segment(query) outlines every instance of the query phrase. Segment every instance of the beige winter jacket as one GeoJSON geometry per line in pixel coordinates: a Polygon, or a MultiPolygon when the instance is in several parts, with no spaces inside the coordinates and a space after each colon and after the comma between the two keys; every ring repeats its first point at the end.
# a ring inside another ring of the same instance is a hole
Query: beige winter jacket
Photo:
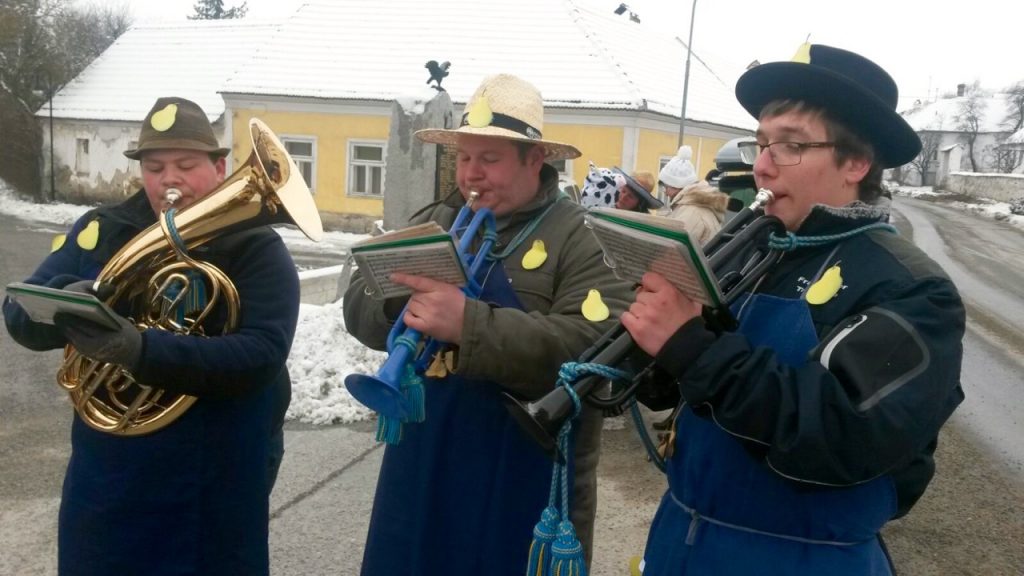
{"type": "Polygon", "coordinates": [[[692,237],[696,237],[703,245],[721,228],[729,196],[703,181],[691,185],[680,191],[672,200],[669,205],[672,211],[671,217],[682,221],[686,229],[692,237]]]}

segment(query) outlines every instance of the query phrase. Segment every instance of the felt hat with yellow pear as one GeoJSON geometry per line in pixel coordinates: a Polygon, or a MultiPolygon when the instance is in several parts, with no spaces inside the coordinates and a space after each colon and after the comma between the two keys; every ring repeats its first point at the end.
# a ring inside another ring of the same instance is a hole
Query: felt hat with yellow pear
{"type": "Polygon", "coordinates": [[[498,74],[484,79],[468,102],[458,128],[452,130],[442,129],[426,129],[415,132],[416,137],[425,142],[446,145],[455,144],[461,134],[495,137],[538,144],[544,148],[546,160],[574,159],[582,153],[572,145],[544,139],[542,134],[544,110],[542,97],[538,89],[528,82],[510,74],[498,74]]]}
{"type": "Polygon", "coordinates": [[[877,64],[858,54],[830,46],[805,43],[799,48],[791,61],[766,63],[749,69],[737,81],[735,92],[739,103],[756,119],[765,105],[776,100],[802,101],[822,108],[830,115],[861,136],[872,145],[881,164],[886,167],[900,166],[914,159],[921,150],[921,142],[914,130],[897,111],[898,88],[891,76],[877,64]]]}
{"type": "Polygon", "coordinates": [[[179,97],[161,97],[156,102],[143,121],[138,143],[135,149],[125,151],[124,156],[138,161],[144,152],[152,150],[167,149],[195,150],[223,156],[230,152],[229,148],[220,147],[207,116],[195,102],[179,97]]]}

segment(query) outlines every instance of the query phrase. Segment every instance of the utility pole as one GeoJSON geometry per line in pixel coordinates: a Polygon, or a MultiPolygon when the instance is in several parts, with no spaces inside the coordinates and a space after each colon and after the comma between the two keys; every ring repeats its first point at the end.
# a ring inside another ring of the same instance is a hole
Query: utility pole
{"type": "Polygon", "coordinates": [[[691,17],[688,40],[686,44],[687,48],[687,56],[685,65],[684,82],[678,140],[677,146],[683,146],[685,129],[688,87],[692,50],[692,43],[695,15],[697,0],[692,0],[692,6],[691,17]]]}

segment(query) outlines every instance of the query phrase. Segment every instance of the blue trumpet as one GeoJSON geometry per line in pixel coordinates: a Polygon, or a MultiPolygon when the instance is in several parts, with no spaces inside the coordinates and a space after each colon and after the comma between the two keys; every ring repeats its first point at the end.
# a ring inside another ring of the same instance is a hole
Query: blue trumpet
{"type": "MultiPolygon", "coordinates": [[[[397,419],[401,421],[420,420],[417,407],[410,406],[401,388],[402,381],[427,363],[440,348],[443,343],[430,338],[424,345],[422,351],[418,350],[423,336],[419,331],[407,327],[404,322],[405,308],[390,332],[387,341],[388,357],[375,376],[352,374],[346,377],[344,383],[348,390],[356,400],[385,417],[397,419]]],[[[449,232],[453,239],[457,241],[457,252],[467,272],[467,283],[462,289],[468,298],[478,298],[483,285],[477,278],[497,238],[494,215],[489,209],[483,208],[473,213],[472,206],[479,194],[473,190],[466,204],[459,212],[449,232]],[[481,226],[485,226],[484,237],[476,254],[470,252],[470,246],[481,226]],[[469,224],[462,230],[470,214],[474,215],[469,224]]]]}

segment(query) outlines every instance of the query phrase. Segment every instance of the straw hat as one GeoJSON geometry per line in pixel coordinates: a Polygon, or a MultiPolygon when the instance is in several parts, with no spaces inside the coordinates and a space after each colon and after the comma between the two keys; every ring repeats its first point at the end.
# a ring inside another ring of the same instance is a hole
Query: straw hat
{"type": "Polygon", "coordinates": [[[543,139],[543,102],[540,92],[531,84],[513,75],[501,74],[485,78],[469,101],[459,127],[453,130],[439,129],[428,129],[417,131],[414,135],[424,142],[446,145],[455,144],[460,133],[501,138],[538,144],[543,147],[547,160],[571,159],[581,157],[581,152],[572,145],[543,139]]]}
{"type": "Polygon", "coordinates": [[[230,148],[220,147],[208,118],[197,103],[178,97],[162,97],[157,100],[143,121],[137,148],[122,153],[130,159],[139,160],[145,151],[161,149],[177,149],[194,150],[224,156],[230,152],[230,148]]]}

